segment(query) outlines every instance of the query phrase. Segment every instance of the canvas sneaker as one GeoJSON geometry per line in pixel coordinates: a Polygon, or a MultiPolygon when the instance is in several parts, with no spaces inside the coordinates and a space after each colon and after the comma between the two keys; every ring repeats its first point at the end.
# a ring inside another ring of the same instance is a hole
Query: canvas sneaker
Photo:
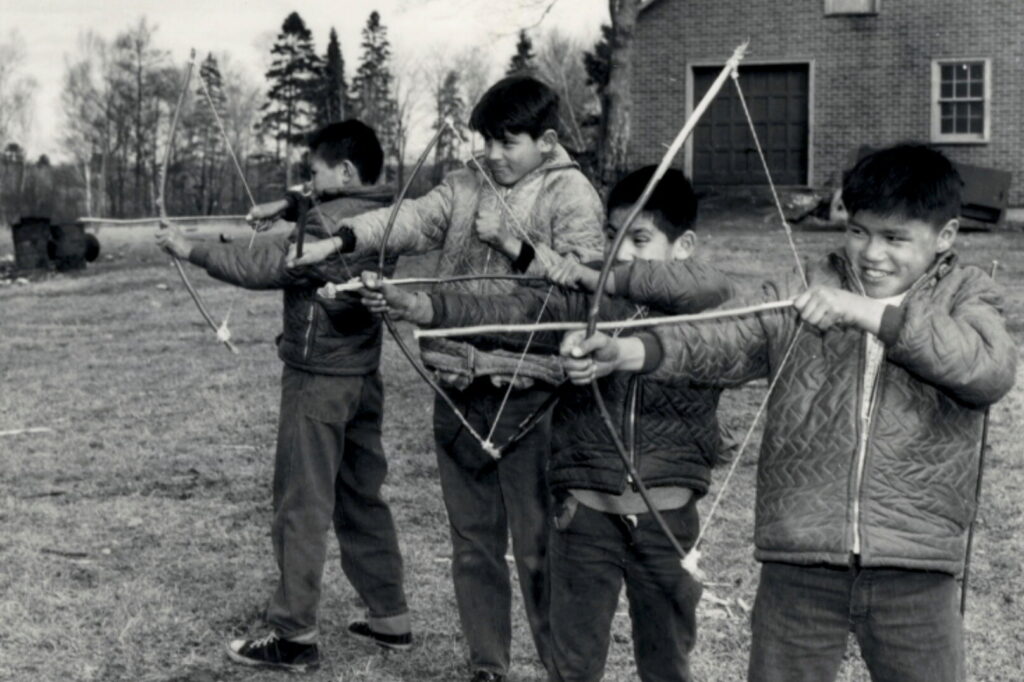
{"type": "Polygon", "coordinates": [[[232,661],[246,666],[279,669],[294,672],[306,672],[318,669],[321,661],[317,643],[300,643],[280,638],[276,632],[272,632],[266,636],[258,639],[234,639],[227,644],[227,654],[232,661]]]}
{"type": "Polygon", "coordinates": [[[394,650],[407,650],[412,646],[413,640],[412,633],[408,632],[396,635],[392,634],[383,633],[372,630],[368,623],[364,621],[357,621],[349,624],[348,628],[348,632],[357,638],[365,641],[373,643],[381,647],[394,650]]]}

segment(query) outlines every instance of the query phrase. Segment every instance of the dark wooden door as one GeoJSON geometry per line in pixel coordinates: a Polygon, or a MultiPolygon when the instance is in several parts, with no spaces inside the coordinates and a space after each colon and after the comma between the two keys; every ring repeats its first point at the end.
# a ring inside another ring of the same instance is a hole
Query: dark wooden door
{"type": "MultiPolygon", "coordinates": [[[[783,185],[802,185],[808,182],[808,135],[809,67],[805,64],[740,66],[739,80],[775,183],[783,185]]],[[[727,81],[694,131],[693,181],[700,184],[753,185],[768,184],[734,85],[727,81]]],[[[694,69],[694,103],[699,101],[720,71],[720,67],[700,67],[694,69]]]]}

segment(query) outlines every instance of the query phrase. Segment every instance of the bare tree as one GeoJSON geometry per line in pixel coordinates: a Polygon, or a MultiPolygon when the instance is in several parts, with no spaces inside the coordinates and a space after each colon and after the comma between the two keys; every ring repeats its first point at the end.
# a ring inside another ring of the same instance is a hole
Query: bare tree
{"type": "Polygon", "coordinates": [[[36,81],[28,76],[19,75],[25,58],[25,47],[24,42],[17,30],[11,29],[6,39],[0,40],[0,144],[10,143],[16,135],[24,134],[29,127],[34,93],[37,86],[36,81]]]}
{"type": "Polygon", "coordinates": [[[564,134],[568,136],[567,143],[575,152],[583,152],[592,146],[592,142],[584,132],[584,125],[588,119],[598,116],[600,112],[600,103],[593,87],[588,84],[588,78],[583,62],[584,47],[555,28],[545,33],[539,42],[536,60],[539,77],[559,94],[561,102],[559,114],[564,134]]]}

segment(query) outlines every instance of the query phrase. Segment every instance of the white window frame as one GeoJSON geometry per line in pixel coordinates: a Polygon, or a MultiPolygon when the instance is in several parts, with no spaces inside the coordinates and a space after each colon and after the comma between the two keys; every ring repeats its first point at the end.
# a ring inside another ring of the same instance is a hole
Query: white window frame
{"type": "Polygon", "coordinates": [[[860,0],[864,3],[870,5],[870,8],[852,10],[847,8],[847,4],[850,0],[824,0],[824,14],[827,16],[858,16],[877,15],[879,12],[879,7],[881,0],[860,0]]]}
{"type": "Polygon", "coordinates": [[[935,143],[950,144],[983,144],[990,142],[991,130],[991,96],[992,86],[991,59],[985,58],[944,58],[932,60],[931,73],[931,141],[935,143]],[[941,68],[944,64],[981,63],[983,67],[983,74],[984,82],[982,99],[983,109],[983,118],[982,133],[942,133],[941,128],[941,68]]]}

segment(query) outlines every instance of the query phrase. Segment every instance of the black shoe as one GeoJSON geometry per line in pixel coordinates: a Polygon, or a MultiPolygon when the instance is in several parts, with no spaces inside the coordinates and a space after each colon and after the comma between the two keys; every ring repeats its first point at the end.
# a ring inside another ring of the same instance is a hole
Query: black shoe
{"type": "Polygon", "coordinates": [[[308,672],[319,668],[320,660],[318,645],[314,643],[305,644],[282,639],[274,632],[262,638],[250,640],[238,639],[230,641],[227,645],[227,654],[232,661],[248,666],[278,669],[293,672],[308,672]]]}
{"type": "Polygon", "coordinates": [[[504,682],[506,676],[488,671],[477,670],[469,682],[504,682]]]}
{"type": "Polygon", "coordinates": [[[413,640],[411,632],[396,635],[378,632],[371,629],[368,623],[364,621],[357,621],[349,624],[348,628],[348,632],[354,636],[367,642],[372,643],[384,648],[395,650],[407,650],[412,646],[413,640]]]}

